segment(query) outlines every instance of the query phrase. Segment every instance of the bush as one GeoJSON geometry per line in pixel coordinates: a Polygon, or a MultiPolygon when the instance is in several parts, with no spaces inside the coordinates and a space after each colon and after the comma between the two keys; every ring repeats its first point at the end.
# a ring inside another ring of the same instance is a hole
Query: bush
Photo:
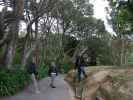
{"type": "Polygon", "coordinates": [[[63,61],[61,63],[61,69],[63,73],[67,73],[68,72],[75,67],[74,66],[74,65],[70,59],[70,58],[71,57],[68,56],[64,57],[63,61]]]}
{"type": "Polygon", "coordinates": [[[21,59],[22,59],[20,54],[21,53],[17,52],[16,53],[13,60],[13,65],[20,64],[21,63],[21,59]]]}
{"type": "Polygon", "coordinates": [[[37,79],[39,80],[47,76],[48,74],[48,67],[46,66],[44,67],[43,65],[41,68],[40,66],[37,70],[37,79]]]}
{"type": "Polygon", "coordinates": [[[4,70],[0,71],[0,96],[9,96],[14,94],[21,90],[26,86],[28,85],[30,78],[29,80],[29,75],[25,72],[21,70],[17,69],[12,69],[14,70],[4,70]]]}

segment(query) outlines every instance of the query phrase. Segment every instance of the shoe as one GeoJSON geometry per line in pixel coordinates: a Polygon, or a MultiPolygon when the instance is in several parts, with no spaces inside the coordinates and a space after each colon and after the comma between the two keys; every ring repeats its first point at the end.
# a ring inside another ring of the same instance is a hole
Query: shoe
{"type": "Polygon", "coordinates": [[[86,78],[89,76],[85,75],[85,79],[86,78]]]}
{"type": "Polygon", "coordinates": [[[57,88],[55,86],[51,86],[53,88],[57,88]]]}
{"type": "Polygon", "coordinates": [[[51,84],[50,85],[51,88],[57,88],[51,84]]]}

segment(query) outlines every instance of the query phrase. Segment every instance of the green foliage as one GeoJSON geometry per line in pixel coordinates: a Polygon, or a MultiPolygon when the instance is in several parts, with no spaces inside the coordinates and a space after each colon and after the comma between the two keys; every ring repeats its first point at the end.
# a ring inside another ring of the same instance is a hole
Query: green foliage
{"type": "Polygon", "coordinates": [[[113,58],[111,57],[113,57],[112,53],[111,49],[112,50],[110,46],[106,45],[108,44],[104,42],[104,44],[99,52],[98,59],[99,57],[99,61],[101,65],[112,65],[113,63],[113,58]]]}
{"type": "Polygon", "coordinates": [[[80,11],[82,15],[88,16],[93,15],[93,5],[88,2],[85,0],[74,0],[74,1],[77,6],[78,11],[80,11]]]}
{"type": "Polygon", "coordinates": [[[21,57],[20,53],[16,52],[15,56],[13,60],[13,64],[20,64],[21,62],[22,57],[21,57]]]}
{"type": "Polygon", "coordinates": [[[123,84],[123,82],[125,82],[133,80],[133,77],[131,76],[121,75],[116,76],[112,77],[113,81],[115,82],[119,82],[123,84]]]}
{"type": "Polygon", "coordinates": [[[48,74],[48,67],[46,66],[40,66],[37,70],[37,79],[39,80],[47,76],[48,74]]]}
{"type": "Polygon", "coordinates": [[[71,61],[69,56],[65,56],[60,65],[61,67],[61,69],[62,73],[66,73],[72,69],[73,67],[74,69],[74,65],[71,61]]]}
{"type": "Polygon", "coordinates": [[[132,33],[132,29],[133,23],[132,24],[133,20],[133,11],[132,13],[133,8],[133,4],[132,0],[128,1],[122,1],[115,3],[112,5],[110,6],[113,8],[112,13],[112,17],[113,27],[117,34],[123,34],[123,32],[127,34],[131,34],[132,33]],[[118,5],[118,7],[115,6],[118,5]]]}
{"type": "Polygon", "coordinates": [[[93,38],[88,40],[88,51],[87,51],[90,57],[93,58],[91,57],[96,58],[94,59],[98,61],[96,62],[100,62],[97,64],[102,65],[112,65],[113,61],[112,60],[111,47],[110,47],[108,42],[110,41],[108,40],[107,42],[107,40],[100,38],[95,37],[93,38]]]}
{"type": "Polygon", "coordinates": [[[128,65],[133,65],[133,53],[131,53],[128,58],[128,65]]]}
{"type": "Polygon", "coordinates": [[[67,35],[63,38],[65,38],[63,42],[64,42],[63,45],[64,43],[63,47],[64,45],[64,53],[65,51],[67,55],[72,56],[75,50],[75,49],[79,42],[78,40],[75,39],[77,38],[67,35]]]}
{"type": "MultiPolygon", "coordinates": [[[[22,54],[21,56],[22,53],[20,49],[21,48],[16,48],[16,50],[13,60],[13,65],[17,65],[16,64],[18,65],[21,64],[22,54]]],[[[23,43],[22,40],[21,42],[23,43]]]]}
{"type": "Polygon", "coordinates": [[[12,69],[14,70],[4,70],[0,71],[0,96],[9,96],[14,94],[21,90],[26,86],[27,86],[27,85],[29,82],[29,75],[25,72],[21,70],[17,69],[12,69]]]}
{"type": "Polygon", "coordinates": [[[3,49],[1,47],[0,49],[0,55],[4,54],[3,53],[3,49]]]}

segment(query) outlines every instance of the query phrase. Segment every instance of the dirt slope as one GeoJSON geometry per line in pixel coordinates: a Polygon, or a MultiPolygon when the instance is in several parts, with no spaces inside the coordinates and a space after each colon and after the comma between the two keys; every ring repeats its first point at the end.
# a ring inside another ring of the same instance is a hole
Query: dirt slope
{"type": "Polygon", "coordinates": [[[108,69],[107,65],[106,67],[102,67],[90,68],[87,69],[88,74],[88,78],[84,80],[80,83],[76,82],[74,79],[75,73],[74,71],[70,71],[66,77],[66,79],[73,87],[82,88],[82,92],[81,90],[80,93],[79,93],[83,100],[96,100],[97,97],[97,100],[133,100],[133,69],[131,68],[126,68],[122,69],[124,68],[118,69],[120,68],[115,69],[110,67],[108,69]]]}

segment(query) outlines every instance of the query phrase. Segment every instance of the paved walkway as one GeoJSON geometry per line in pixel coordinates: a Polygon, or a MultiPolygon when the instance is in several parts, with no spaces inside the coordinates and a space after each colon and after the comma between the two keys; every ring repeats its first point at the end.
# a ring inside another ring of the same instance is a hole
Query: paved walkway
{"type": "Polygon", "coordinates": [[[33,88],[33,86],[32,85],[27,88],[29,89],[27,89],[22,92],[17,94],[17,95],[6,98],[0,98],[0,100],[74,100],[73,95],[73,93],[69,86],[63,79],[60,75],[59,78],[58,76],[55,82],[56,86],[56,88],[51,88],[49,85],[49,80],[50,82],[49,78],[46,78],[42,80],[39,82],[39,86],[41,93],[39,94],[35,94],[33,88]]]}

